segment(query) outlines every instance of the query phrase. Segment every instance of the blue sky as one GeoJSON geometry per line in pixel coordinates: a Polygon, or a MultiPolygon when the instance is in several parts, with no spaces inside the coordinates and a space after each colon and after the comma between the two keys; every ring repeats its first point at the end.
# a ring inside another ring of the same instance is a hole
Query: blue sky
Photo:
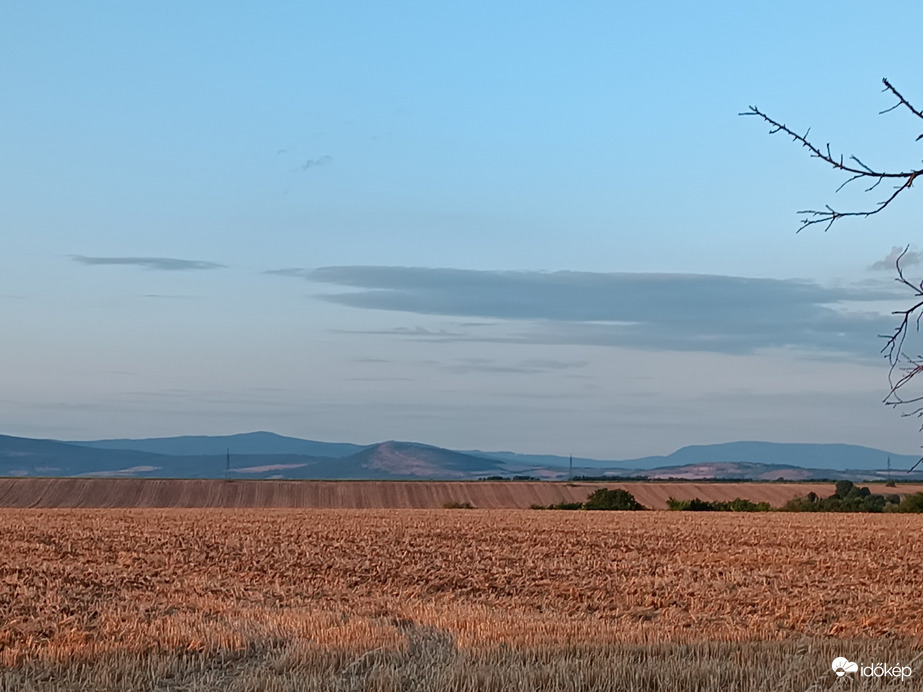
{"type": "Polygon", "coordinates": [[[0,148],[0,309],[4,325],[0,432],[62,438],[218,434],[261,429],[324,440],[410,439],[446,446],[615,458],[669,452],[682,445],[748,439],[858,443],[911,453],[921,444],[915,424],[880,404],[888,386],[878,335],[891,327],[888,312],[903,304],[890,271],[872,266],[916,239],[922,203],[913,189],[879,217],[796,233],[799,210],[832,203],[856,209],[878,199],[857,188],[834,192],[843,179],[742,111],[752,104],[839,151],[885,169],[918,166],[920,124],[900,111],[878,115],[894,101],[879,90],[886,76],[913,101],[923,103],[917,46],[923,8],[917,3],[721,3],[299,3],[7,3],[0,29],[0,76],[6,92],[0,148]]]}

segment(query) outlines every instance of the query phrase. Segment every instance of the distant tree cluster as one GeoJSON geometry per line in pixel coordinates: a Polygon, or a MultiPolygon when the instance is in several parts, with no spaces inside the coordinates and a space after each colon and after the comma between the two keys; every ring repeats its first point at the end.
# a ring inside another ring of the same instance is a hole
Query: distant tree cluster
{"type": "Polygon", "coordinates": [[[541,505],[532,505],[531,509],[576,510],[595,510],[628,511],[644,510],[646,508],[638,502],[631,493],[623,489],[610,490],[605,488],[600,488],[591,493],[585,502],[568,503],[564,502],[547,506],[541,505]]]}
{"type": "Polygon", "coordinates": [[[873,513],[890,512],[923,513],[923,492],[901,497],[896,494],[881,495],[871,493],[868,487],[861,487],[848,480],[836,481],[834,493],[827,497],[821,497],[814,493],[794,498],[776,510],[767,502],[754,502],[750,500],[739,498],[729,501],[708,501],[695,498],[688,500],[680,500],[670,497],[667,502],[668,509],[674,511],[717,511],[750,512],[785,511],[794,512],[850,512],[873,513]]]}
{"type": "MultiPolygon", "coordinates": [[[[845,512],[878,513],[884,512],[923,513],[923,492],[904,496],[893,494],[884,495],[874,494],[866,487],[861,487],[848,480],[836,481],[834,493],[827,497],[821,497],[812,492],[804,496],[794,498],[781,507],[775,509],[767,502],[755,502],[740,497],[729,501],[709,501],[700,499],[680,500],[670,497],[667,502],[668,510],[675,511],[759,512],[779,511],[798,512],[845,512]]],[[[591,493],[585,502],[565,502],[549,505],[532,504],[530,509],[551,510],[606,510],[627,511],[648,509],[637,501],[631,493],[625,490],[600,488],[591,493]]]]}
{"type": "Polygon", "coordinates": [[[893,512],[923,512],[923,493],[908,495],[903,498],[896,494],[881,495],[871,493],[870,488],[857,486],[847,480],[836,481],[835,493],[823,499],[814,493],[792,499],[782,507],[782,511],[813,512],[866,512],[870,513],[893,512]]]}
{"type": "Polygon", "coordinates": [[[478,481],[539,481],[542,479],[534,476],[522,475],[515,475],[511,477],[496,475],[492,475],[479,478],[478,481]]]}
{"type": "Polygon", "coordinates": [[[770,512],[772,508],[768,502],[755,503],[748,499],[736,498],[730,501],[707,501],[696,498],[689,500],[680,500],[670,497],[667,502],[668,509],[674,511],[721,511],[744,512],[770,512]]]}

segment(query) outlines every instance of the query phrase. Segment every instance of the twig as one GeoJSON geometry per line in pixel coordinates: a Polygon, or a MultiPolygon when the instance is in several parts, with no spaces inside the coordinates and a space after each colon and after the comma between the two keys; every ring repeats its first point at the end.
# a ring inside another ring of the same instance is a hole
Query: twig
{"type": "MultiPolygon", "coordinates": [[[[818,158],[836,170],[846,173],[851,176],[836,189],[837,193],[851,182],[860,179],[875,181],[864,191],[871,192],[884,180],[900,181],[889,196],[869,209],[853,211],[840,211],[826,204],[823,210],[816,209],[802,210],[797,213],[806,215],[802,220],[798,232],[810,226],[818,224],[826,224],[824,230],[829,230],[836,221],[846,217],[869,217],[879,213],[889,206],[902,192],[910,188],[918,176],[923,175],[923,168],[896,172],[877,170],[867,165],[854,154],[845,160],[842,154],[838,157],[833,154],[829,143],[822,149],[808,139],[810,129],[802,136],[784,124],[770,117],[755,106],[750,106],[748,110],[739,115],[756,116],[771,126],[770,134],[782,133],[789,136],[803,147],[808,149],[812,158],[818,158]]],[[[899,101],[881,114],[886,113],[901,106],[905,107],[918,118],[923,119],[923,113],[910,104],[905,97],[892,86],[888,80],[884,79],[885,91],[892,93],[899,101]]]]}

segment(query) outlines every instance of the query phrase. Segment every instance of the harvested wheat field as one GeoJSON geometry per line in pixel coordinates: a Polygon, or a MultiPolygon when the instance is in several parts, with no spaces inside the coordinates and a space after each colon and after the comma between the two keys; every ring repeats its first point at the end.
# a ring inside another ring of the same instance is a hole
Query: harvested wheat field
{"type": "MultiPolygon", "coordinates": [[[[596,483],[456,481],[306,481],[249,480],[243,481],[156,479],[69,478],[0,478],[0,507],[84,507],[91,508],[142,507],[194,507],[353,508],[438,509],[451,502],[468,503],[479,509],[526,509],[535,504],[546,505],[564,502],[583,502],[593,490],[603,487],[626,488],[646,507],[665,510],[668,498],[730,501],[739,497],[778,506],[797,496],[813,492],[824,496],[833,493],[833,483],[675,482],[620,482],[596,483]]],[[[882,484],[870,484],[871,492],[881,494],[922,492],[923,484],[887,488],[882,484]]]]}
{"type": "MultiPolygon", "coordinates": [[[[916,515],[747,514],[640,512],[561,512],[465,510],[224,510],[220,509],[26,510],[0,509],[0,690],[473,690],[828,689],[840,682],[829,666],[834,657],[912,665],[923,679],[923,659],[916,661],[923,630],[923,517],[916,515]]],[[[911,678],[900,689],[915,689],[911,678]]]]}

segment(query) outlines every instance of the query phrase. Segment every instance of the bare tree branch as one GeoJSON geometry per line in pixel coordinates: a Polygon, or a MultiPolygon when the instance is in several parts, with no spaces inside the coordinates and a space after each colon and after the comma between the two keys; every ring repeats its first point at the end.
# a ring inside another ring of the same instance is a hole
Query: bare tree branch
{"type": "MultiPolygon", "coordinates": [[[[846,217],[869,217],[879,213],[889,206],[902,192],[910,188],[918,176],[923,175],[923,168],[913,169],[900,172],[877,170],[867,165],[853,154],[847,161],[841,154],[838,158],[832,152],[829,143],[822,149],[808,139],[810,128],[803,136],[770,117],[755,106],[750,106],[748,110],[739,115],[757,116],[771,126],[770,134],[783,133],[809,150],[811,158],[818,158],[836,170],[846,173],[851,176],[837,188],[837,192],[854,180],[865,179],[874,182],[864,191],[871,192],[884,180],[893,180],[899,183],[891,194],[868,209],[855,211],[841,211],[827,205],[822,209],[800,210],[798,214],[805,214],[798,231],[816,224],[825,224],[824,231],[828,230],[837,221],[846,217]]],[[[905,97],[892,86],[888,80],[884,79],[885,91],[892,93],[899,100],[896,104],[881,113],[886,113],[901,106],[905,107],[918,118],[923,119],[923,113],[910,104],[905,97]]],[[[923,138],[923,133],[917,139],[923,138]]]]}
{"type": "MultiPolygon", "coordinates": [[[[915,180],[923,174],[923,167],[898,172],[874,169],[852,154],[848,159],[833,154],[829,143],[822,148],[809,140],[810,129],[802,136],[784,124],[770,117],[755,106],[750,106],[749,110],[739,114],[758,117],[770,126],[770,134],[783,133],[808,150],[812,158],[817,158],[837,171],[841,171],[849,176],[835,191],[838,192],[851,182],[862,179],[870,183],[865,192],[871,192],[886,180],[895,181],[894,189],[886,198],[863,210],[839,211],[827,204],[822,210],[802,210],[797,213],[805,215],[798,230],[817,224],[825,224],[824,231],[829,230],[834,223],[846,217],[870,217],[883,211],[903,192],[911,188],[915,180]]],[[[886,340],[882,352],[889,362],[889,391],[882,403],[895,408],[913,406],[912,410],[905,410],[901,416],[923,419],[923,395],[909,395],[909,386],[923,371],[923,355],[911,355],[907,353],[908,337],[913,329],[919,334],[923,312],[923,280],[916,283],[906,278],[901,262],[910,250],[908,244],[895,260],[897,274],[896,281],[912,295],[909,307],[891,312],[900,319],[892,334],[880,336],[886,340]]],[[[914,116],[923,120],[923,112],[912,105],[887,79],[883,79],[884,91],[893,95],[898,102],[879,114],[886,114],[903,106],[914,116]]],[[[923,463],[922,457],[913,468],[923,463]]],[[[922,133],[915,141],[923,139],[922,133]]]]}
{"type": "Polygon", "coordinates": [[[899,102],[885,111],[880,112],[883,114],[902,105],[909,109],[916,117],[923,119],[923,112],[915,108],[892,86],[887,78],[883,78],[882,82],[886,87],[883,91],[890,92],[898,98],[899,102]]]}
{"type": "MultiPolygon", "coordinates": [[[[923,355],[908,356],[905,352],[905,343],[912,326],[918,333],[923,315],[923,280],[916,284],[906,278],[901,265],[901,261],[909,250],[908,246],[900,253],[895,262],[898,275],[895,280],[903,286],[910,290],[915,301],[908,309],[896,310],[892,314],[899,315],[901,319],[893,334],[888,337],[882,352],[889,361],[889,391],[882,403],[895,408],[923,402],[923,395],[905,397],[903,390],[918,375],[923,371],[923,355]]],[[[923,418],[923,406],[918,406],[912,410],[903,412],[901,417],[923,418]]],[[[923,462],[923,457],[911,470],[923,462]]]]}

